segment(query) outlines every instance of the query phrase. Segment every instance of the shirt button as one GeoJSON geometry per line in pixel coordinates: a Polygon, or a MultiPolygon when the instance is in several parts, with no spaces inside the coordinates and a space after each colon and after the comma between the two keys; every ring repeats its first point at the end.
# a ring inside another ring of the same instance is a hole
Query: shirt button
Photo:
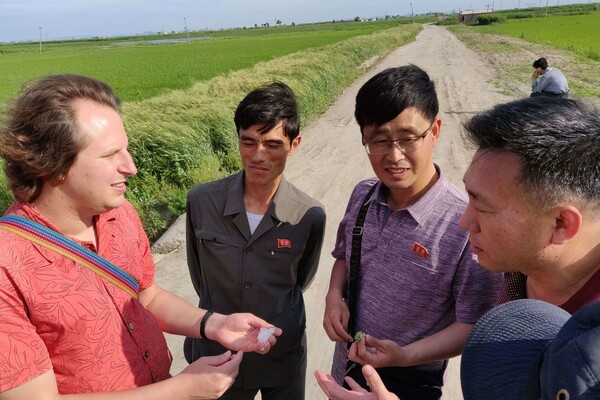
{"type": "Polygon", "coordinates": [[[145,359],[146,358],[149,358],[150,356],[150,351],[148,350],[146,350],[143,355],[145,359]]]}
{"type": "Polygon", "coordinates": [[[255,251],[254,250],[253,248],[247,248],[245,252],[246,252],[247,255],[251,254],[255,251]]]}
{"type": "Polygon", "coordinates": [[[129,322],[128,325],[129,330],[133,330],[134,329],[134,325],[133,322],[129,322]]]}
{"type": "Polygon", "coordinates": [[[243,286],[246,289],[250,289],[252,287],[252,283],[250,281],[246,281],[243,286]]]}

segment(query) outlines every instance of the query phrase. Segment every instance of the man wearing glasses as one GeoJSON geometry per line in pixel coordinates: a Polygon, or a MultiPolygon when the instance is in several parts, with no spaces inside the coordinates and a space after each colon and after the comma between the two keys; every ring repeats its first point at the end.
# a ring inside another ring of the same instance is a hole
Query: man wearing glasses
{"type": "MultiPolygon", "coordinates": [[[[295,96],[288,86],[278,81],[251,91],[238,105],[234,119],[239,139],[239,150],[244,170],[229,177],[192,188],[188,195],[187,210],[187,256],[191,279],[200,298],[200,307],[221,313],[225,310],[242,310],[255,313],[284,331],[274,353],[271,349],[267,357],[255,357],[250,353],[245,354],[236,381],[220,399],[253,399],[260,389],[263,400],[304,400],[306,363],[305,309],[302,292],[309,286],[317,270],[325,227],[325,212],[321,204],[296,188],[283,177],[287,158],[297,150],[301,140],[299,135],[300,123],[295,96]]],[[[205,339],[187,338],[184,349],[186,357],[190,362],[202,356],[223,353],[220,343],[205,339]]]]}
{"type": "Polygon", "coordinates": [[[413,65],[385,70],[371,78],[360,90],[356,99],[355,117],[361,129],[363,144],[377,178],[361,182],[354,188],[344,217],[339,226],[336,244],[332,254],[335,259],[326,301],[324,327],[330,339],[337,342],[331,375],[341,384],[345,374],[365,385],[359,364],[369,364],[376,367],[387,388],[403,399],[439,399],[448,357],[459,355],[473,325],[496,301],[502,275],[489,273],[480,268],[468,246],[468,234],[459,228],[458,221],[468,203],[467,195],[444,179],[439,167],[432,162],[432,151],[439,138],[441,125],[435,88],[427,73],[413,65]],[[349,331],[353,334],[359,331],[364,335],[350,336],[349,331]]]}

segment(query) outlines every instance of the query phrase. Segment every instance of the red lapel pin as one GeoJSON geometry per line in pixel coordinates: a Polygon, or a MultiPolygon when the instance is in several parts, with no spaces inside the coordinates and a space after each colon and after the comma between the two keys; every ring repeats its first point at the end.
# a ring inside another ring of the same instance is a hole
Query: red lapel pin
{"type": "Polygon", "coordinates": [[[415,241],[412,247],[412,251],[416,254],[424,258],[427,258],[429,254],[428,255],[428,250],[423,246],[420,244],[416,242],[415,241]]]}
{"type": "Polygon", "coordinates": [[[290,240],[288,239],[277,239],[277,247],[278,249],[285,248],[291,248],[292,246],[292,244],[290,240]]]}

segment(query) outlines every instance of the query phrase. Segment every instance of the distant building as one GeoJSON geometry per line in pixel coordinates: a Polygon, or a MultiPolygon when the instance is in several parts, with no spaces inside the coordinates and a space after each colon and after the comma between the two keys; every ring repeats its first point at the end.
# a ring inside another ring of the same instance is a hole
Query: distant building
{"type": "Polygon", "coordinates": [[[473,23],[477,21],[477,17],[480,15],[485,14],[489,14],[494,13],[494,9],[487,9],[483,10],[465,10],[460,12],[459,15],[459,22],[462,23],[473,23]]]}

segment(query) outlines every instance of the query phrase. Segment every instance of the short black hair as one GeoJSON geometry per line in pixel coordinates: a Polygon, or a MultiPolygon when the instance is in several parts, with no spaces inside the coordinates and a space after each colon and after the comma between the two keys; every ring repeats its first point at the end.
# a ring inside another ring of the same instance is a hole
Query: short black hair
{"type": "Polygon", "coordinates": [[[564,201],[586,203],[591,209],[600,210],[600,113],[594,106],[576,100],[550,97],[538,97],[519,100],[499,105],[475,116],[464,125],[466,137],[482,151],[515,153],[521,160],[521,172],[520,185],[531,204],[543,208],[553,207],[564,201]]]}
{"type": "Polygon", "coordinates": [[[300,118],[296,98],[290,87],[280,81],[276,81],[255,89],[245,96],[236,108],[234,119],[236,130],[239,137],[240,129],[247,129],[254,125],[261,125],[259,130],[260,134],[268,132],[281,122],[283,122],[283,130],[285,135],[290,139],[290,143],[298,136],[300,129],[300,118]]]}
{"type": "Polygon", "coordinates": [[[548,65],[547,60],[544,58],[540,58],[535,61],[534,60],[533,67],[536,68],[540,68],[544,70],[547,69],[548,65]]]}
{"type": "Polygon", "coordinates": [[[355,117],[362,132],[366,126],[380,126],[394,119],[407,108],[414,107],[428,120],[433,121],[439,112],[439,105],[434,83],[426,72],[411,63],[410,65],[387,69],[375,75],[362,86],[356,97],[355,117]]]}

